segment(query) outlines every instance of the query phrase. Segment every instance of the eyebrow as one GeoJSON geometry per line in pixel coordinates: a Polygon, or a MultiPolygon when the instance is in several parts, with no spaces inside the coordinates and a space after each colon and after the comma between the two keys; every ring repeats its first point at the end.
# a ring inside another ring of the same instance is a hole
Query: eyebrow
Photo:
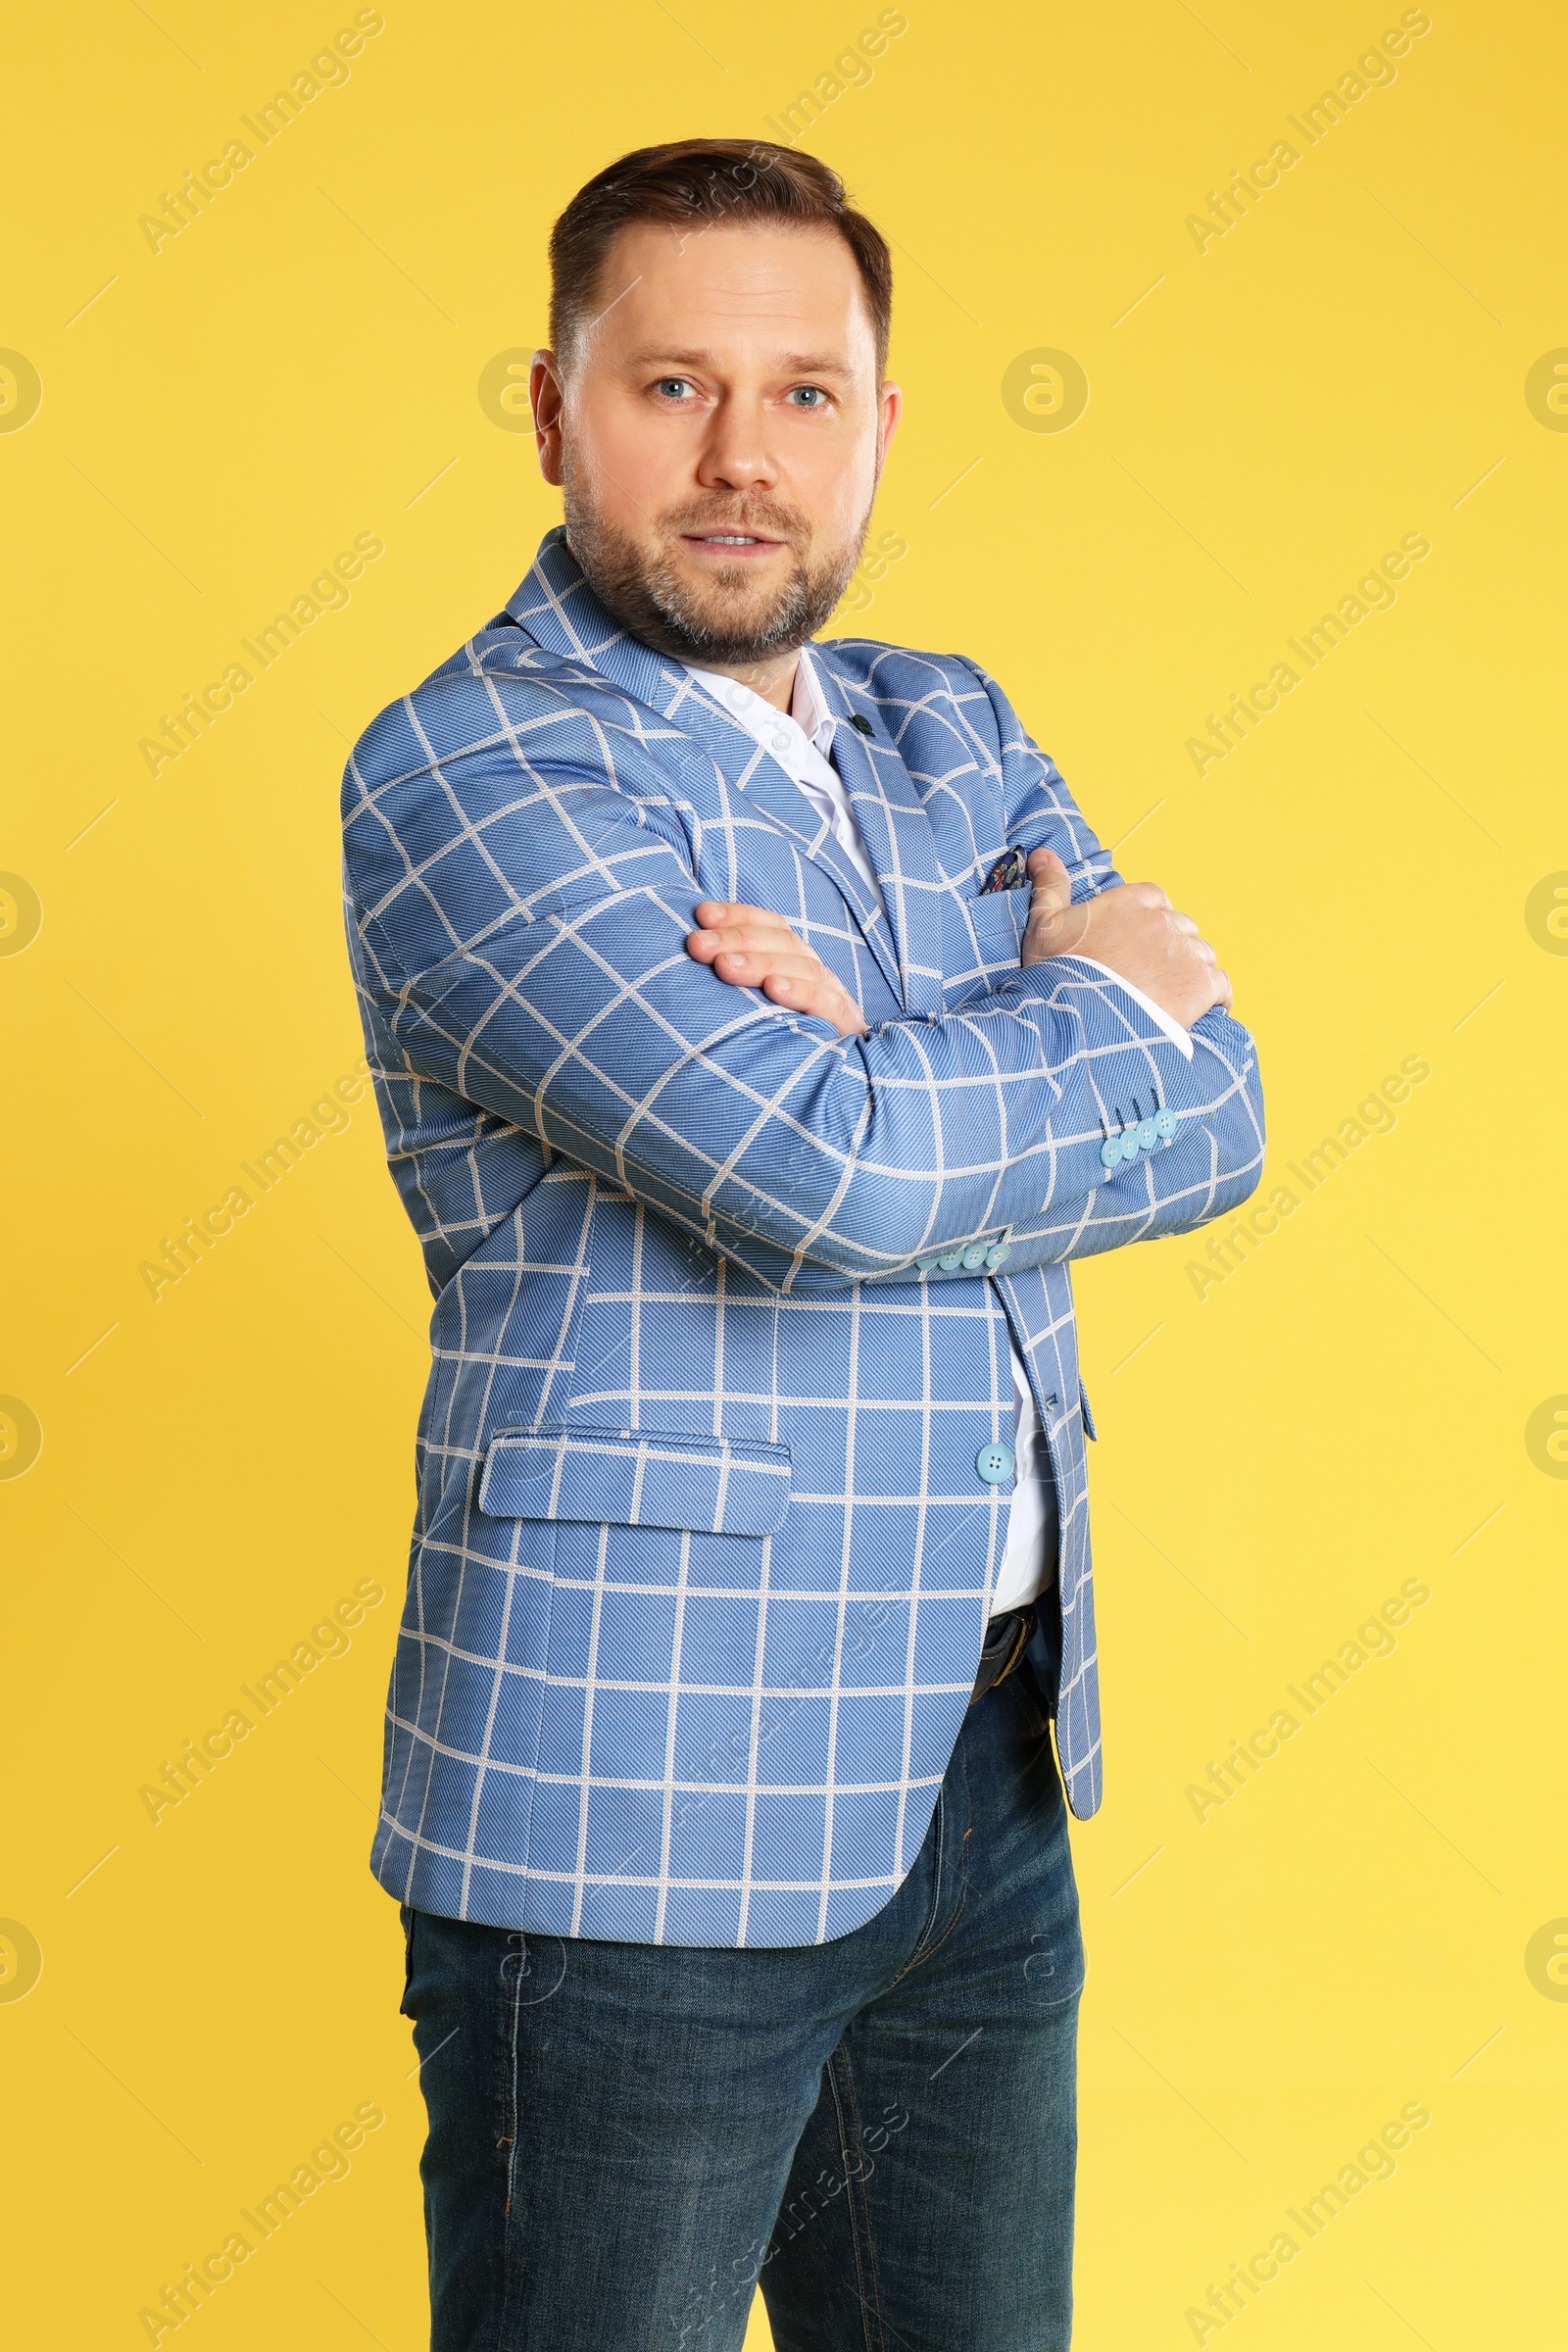
{"type": "MultiPolygon", "coordinates": [[[[648,345],[625,355],[621,364],[627,370],[655,365],[671,368],[684,367],[711,371],[717,364],[714,353],[704,350],[675,350],[648,345]]],[[[778,364],[782,372],[817,375],[834,375],[847,380],[852,371],[841,359],[828,354],[787,353],[782,355],[778,364]]]]}

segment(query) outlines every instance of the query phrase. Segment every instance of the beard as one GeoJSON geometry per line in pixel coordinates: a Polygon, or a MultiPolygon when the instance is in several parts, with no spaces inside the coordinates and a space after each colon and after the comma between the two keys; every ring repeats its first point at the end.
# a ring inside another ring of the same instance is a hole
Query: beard
{"type": "Polygon", "coordinates": [[[607,522],[579,472],[567,462],[564,469],[564,519],[568,545],[599,601],[629,634],[658,652],[688,662],[743,664],[796,651],[827,623],[850,581],[869,523],[869,507],[849,544],[813,556],[810,525],[800,511],[764,496],[697,498],[664,512],[656,524],[662,546],[653,553],[607,522]],[[710,580],[687,580],[676,569],[675,547],[683,532],[749,531],[784,542],[793,560],[785,580],[764,590],[744,561],[719,570],[710,580]]]}

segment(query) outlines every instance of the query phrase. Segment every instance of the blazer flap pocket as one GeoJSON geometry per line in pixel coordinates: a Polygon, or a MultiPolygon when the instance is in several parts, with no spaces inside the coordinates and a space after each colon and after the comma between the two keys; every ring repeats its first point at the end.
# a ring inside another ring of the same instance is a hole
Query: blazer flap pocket
{"type": "Polygon", "coordinates": [[[479,1485],[478,1507],[485,1516],[617,1524],[755,1537],[775,1534],[783,1524],[791,1497],[792,1456],[786,1446],[667,1431],[625,1431],[571,1423],[497,1432],[488,1448],[479,1485]]]}
{"type": "Polygon", "coordinates": [[[978,948],[980,968],[990,971],[1019,964],[1023,931],[1027,922],[1032,894],[1028,889],[998,890],[960,901],[978,948]]]}

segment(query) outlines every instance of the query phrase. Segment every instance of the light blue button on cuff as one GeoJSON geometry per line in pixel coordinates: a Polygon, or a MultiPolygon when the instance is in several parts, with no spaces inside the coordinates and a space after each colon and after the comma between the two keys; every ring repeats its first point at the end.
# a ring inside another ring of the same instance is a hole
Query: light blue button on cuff
{"type": "Polygon", "coordinates": [[[998,1442],[982,1447],[976,1459],[976,1468],[981,1480],[989,1485],[1001,1485],[1012,1479],[1014,1468],[1014,1455],[1012,1447],[1004,1443],[998,1442]]]}
{"type": "Polygon", "coordinates": [[[963,1250],[927,1255],[915,1261],[914,1271],[924,1278],[939,1270],[948,1273],[959,1271],[977,1272],[983,1269],[995,1273],[1010,1256],[1007,1243],[1001,1241],[991,1244],[981,1241],[966,1247],[963,1250]]]}

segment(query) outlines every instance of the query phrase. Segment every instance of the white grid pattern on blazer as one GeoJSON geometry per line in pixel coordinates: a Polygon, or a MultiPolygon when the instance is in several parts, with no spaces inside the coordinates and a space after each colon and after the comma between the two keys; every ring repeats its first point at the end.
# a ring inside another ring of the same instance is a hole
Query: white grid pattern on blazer
{"type": "Polygon", "coordinates": [[[1008,1330],[1027,1363],[1050,1446],[1060,1523],[1058,1748],[1073,1811],[1093,1812],[1102,1786],[1082,1406],[1068,1260],[1221,1216],[1252,1191],[1262,1166],[1262,1110],[1252,1041],[1227,1014],[1204,1015],[1189,1062],[1124,990],[1080,966],[1017,965],[1026,892],[979,892],[1004,848],[1055,847],[1082,898],[1118,879],[1054,767],[972,662],[855,640],[812,647],[839,726],[834,749],[885,903],[882,906],[783,770],[681,670],[616,629],[555,532],[507,610],[365,732],[344,773],[349,945],[392,1171],[423,1249],[434,1300],[409,1590],[390,1692],[375,1874],[399,1898],[439,1913],[540,1932],[701,1945],[807,1944],[849,1933],[886,1902],[918,1852],[966,1703],[1006,1529],[1006,1494],[978,1477],[977,1450],[1012,1429],[1008,1330]],[[872,1028],[853,1041],[717,981],[682,945],[701,898],[759,902],[785,915],[847,982],[872,1028]],[[505,1476],[479,1497],[492,1444],[522,1431],[555,1470],[537,1498],[505,1476]],[[1102,1139],[1162,1106],[1174,1139],[1105,1173],[1102,1139]],[[1004,1267],[919,1272],[917,1262],[982,1244],[1007,1249],[1004,1267]],[[623,1464],[634,1453],[662,1483],[630,1504],[623,1464]],[[619,1432],[679,1437],[679,1447],[624,1446],[619,1432]]]}

